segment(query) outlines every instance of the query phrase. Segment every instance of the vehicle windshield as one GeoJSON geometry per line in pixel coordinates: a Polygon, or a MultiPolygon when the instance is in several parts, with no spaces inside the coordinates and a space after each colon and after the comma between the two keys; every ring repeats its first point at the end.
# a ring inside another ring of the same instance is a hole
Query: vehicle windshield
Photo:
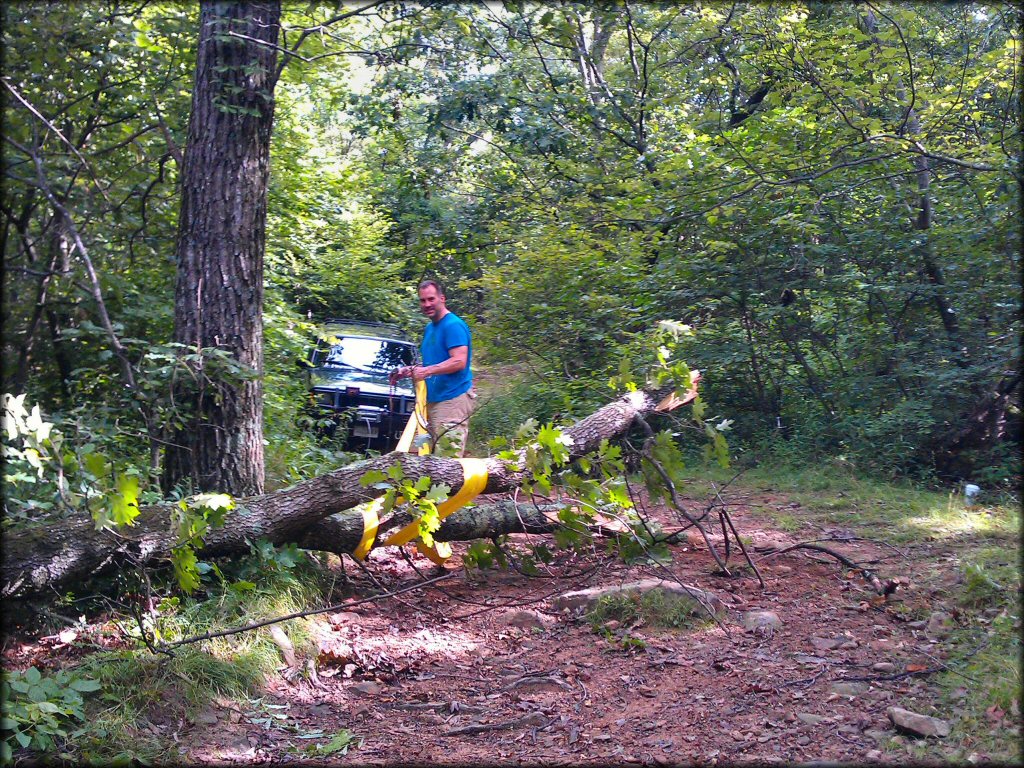
{"type": "Polygon", "coordinates": [[[410,345],[378,339],[355,337],[347,337],[330,346],[325,345],[317,350],[314,365],[331,368],[350,368],[359,370],[386,373],[397,367],[412,364],[412,349],[410,345]]]}

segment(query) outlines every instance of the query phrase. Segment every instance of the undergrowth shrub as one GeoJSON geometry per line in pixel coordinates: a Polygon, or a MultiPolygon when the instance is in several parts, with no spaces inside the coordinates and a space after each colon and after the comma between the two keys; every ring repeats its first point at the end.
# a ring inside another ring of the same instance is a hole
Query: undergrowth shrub
{"type": "MultiPolygon", "coordinates": [[[[512,436],[522,423],[532,418],[541,423],[549,422],[563,405],[564,394],[551,385],[523,378],[510,383],[507,388],[481,396],[470,422],[470,442],[475,446],[485,446],[492,438],[512,436]]],[[[484,455],[485,450],[481,450],[479,455],[484,455]]]]}
{"type": "Polygon", "coordinates": [[[0,763],[9,764],[13,758],[14,750],[18,747],[44,753],[50,753],[65,747],[68,741],[80,736],[84,729],[69,730],[85,720],[83,693],[95,692],[101,687],[99,682],[73,671],[59,670],[52,674],[43,674],[34,666],[24,671],[4,671],[0,683],[0,702],[3,714],[0,723],[3,739],[0,743],[0,763]]]}
{"type": "Polygon", "coordinates": [[[586,615],[587,620],[597,632],[610,621],[615,621],[622,625],[644,624],[659,628],[680,629],[691,627],[700,620],[700,608],[695,600],[681,595],[672,594],[660,589],[656,589],[641,593],[635,592],[601,596],[586,615]]]}

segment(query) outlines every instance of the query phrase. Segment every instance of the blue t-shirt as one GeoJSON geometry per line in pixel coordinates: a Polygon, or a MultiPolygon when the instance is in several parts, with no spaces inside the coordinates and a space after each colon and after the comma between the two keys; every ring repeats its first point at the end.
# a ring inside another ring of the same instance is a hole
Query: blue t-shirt
{"type": "Polygon", "coordinates": [[[460,317],[449,311],[440,321],[427,323],[421,347],[421,356],[424,365],[436,365],[450,358],[449,350],[454,347],[464,346],[468,348],[466,367],[456,373],[435,375],[426,378],[427,392],[427,401],[433,403],[450,400],[468,391],[472,385],[471,360],[472,356],[471,335],[469,327],[460,317]]]}

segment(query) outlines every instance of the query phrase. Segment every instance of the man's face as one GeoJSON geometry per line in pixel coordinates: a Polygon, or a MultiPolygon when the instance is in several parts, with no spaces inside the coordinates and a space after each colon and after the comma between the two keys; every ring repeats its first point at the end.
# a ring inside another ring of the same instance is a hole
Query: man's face
{"type": "Polygon", "coordinates": [[[439,294],[435,286],[427,286],[419,290],[419,300],[421,313],[434,321],[443,316],[443,311],[445,307],[445,298],[443,294],[439,294]]]}

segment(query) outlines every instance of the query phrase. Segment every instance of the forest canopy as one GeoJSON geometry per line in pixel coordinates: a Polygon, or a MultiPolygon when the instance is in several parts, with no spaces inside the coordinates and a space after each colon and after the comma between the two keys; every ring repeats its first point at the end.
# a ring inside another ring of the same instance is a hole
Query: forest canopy
{"type": "MultiPolygon", "coordinates": [[[[315,3],[282,7],[273,86],[262,311],[264,363],[243,363],[226,348],[187,349],[173,331],[181,188],[198,41],[198,4],[108,2],[4,4],[3,388],[43,408],[82,458],[92,451],[135,473],[154,495],[167,448],[198,418],[181,395],[183,382],[261,380],[268,473],[280,485],[337,465],[339,457],[316,442],[301,415],[306,395],[294,368],[318,320],[328,316],[394,322],[417,334],[414,286],[426,274],[447,284],[450,305],[471,322],[486,364],[513,364],[530,374],[515,402],[475,426],[478,445],[521,420],[581,415],[609,398],[608,381],[642,362],[641,337],[664,318],[692,327],[680,355],[706,374],[703,395],[714,413],[729,417],[734,454],[795,460],[838,457],[870,472],[1011,483],[1019,444],[1020,131],[1020,11],[1011,4],[877,3],[315,3]],[[185,351],[206,361],[200,381],[185,351]]],[[[29,473],[11,513],[32,517],[46,513],[54,499],[31,498],[29,473]]]]}

